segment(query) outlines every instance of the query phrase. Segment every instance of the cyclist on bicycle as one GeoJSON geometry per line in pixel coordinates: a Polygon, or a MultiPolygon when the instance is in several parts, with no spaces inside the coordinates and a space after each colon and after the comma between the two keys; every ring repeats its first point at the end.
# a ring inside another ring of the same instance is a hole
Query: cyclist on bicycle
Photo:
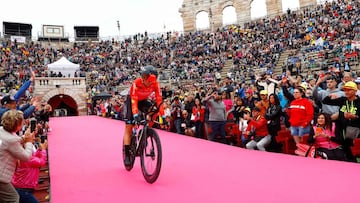
{"type": "Polygon", "coordinates": [[[125,151],[125,166],[131,165],[130,156],[130,149],[132,130],[134,123],[133,121],[139,121],[139,117],[138,113],[139,111],[138,107],[142,105],[142,103],[146,102],[152,96],[155,94],[156,104],[158,108],[162,101],[162,97],[160,87],[160,85],[157,80],[157,72],[153,66],[149,65],[144,67],[141,71],[141,77],[134,80],[131,86],[125,103],[124,112],[124,119],[126,123],[125,127],[124,138],[123,142],[125,151]]]}

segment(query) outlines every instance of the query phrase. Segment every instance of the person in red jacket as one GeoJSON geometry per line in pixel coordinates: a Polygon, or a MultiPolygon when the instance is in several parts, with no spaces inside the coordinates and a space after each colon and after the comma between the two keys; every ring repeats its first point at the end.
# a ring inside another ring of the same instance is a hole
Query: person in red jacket
{"type": "Polygon", "coordinates": [[[244,119],[248,121],[248,125],[246,131],[247,136],[248,134],[248,138],[249,142],[245,145],[247,149],[255,149],[256,146],[258,150],[262,151],[266,151],[266,147],[270,144],[271,140],[271,136],[268,131],[267,122],[267,121],[264,116],[261,115],[261,111],[258,107],[254,107],[252,110],[252,117],[250,117],[250,114],[244,114],[244,119]]]}
{"type": "Polygon", "coordinates": [[[314,108],[312,102],[304,96],[305,94],[304,89],[301,87],[296,87],[293,92],[294,96],[294,100],[292,100],[287,110],[287,113],[289,117],[291,135],[292,135],[296,144],[300,143],[302,140],[303,135],[309,134],[310,132],[310,128],[314,115],[314,108]]]}
{"type": "Polygon", "coordinates": [[[145,66],[141,72],[141,77],[134,80],[130,88],[130,90],[125,103],[124,112],[124,119],[126,123],[125,127],[124,138],[123,142],[125,151],[125,165],[131,165],[130,158],[130,149],[131,137],[134,120],[139,120],[139,106],[146,105],[147,101],[155,99],[156,101],[156,105],[159,107],[162,101],[162,97],[161,93],[160,86],[157,80],[157,72],[153,66],[149,65],[145,66]]]}

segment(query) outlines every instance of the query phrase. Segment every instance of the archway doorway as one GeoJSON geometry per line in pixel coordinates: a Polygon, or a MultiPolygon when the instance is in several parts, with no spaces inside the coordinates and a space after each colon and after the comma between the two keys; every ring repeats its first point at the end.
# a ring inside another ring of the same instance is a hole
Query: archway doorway
{"type": "Polygon", "coordinates": [[[223,26],[231,25],[233,24],[237,24],[237,18],[236,11],[234,6],[228,6],[226,7],[225,7],[222,13],[223,17],[223,26]]]}
{"type": "Polygon", "coordinates": [[[70,96],[61,94],[62,95],[56,95],[49,99],[48,104],[50,104],[52,107],[54,113],[52,114],[55,116],[78,116],[79,114],[78,110],[78,106],[75,100],[70,96]]]}
{"type": "Polygon", "coordinates": [[[205,30],[210,28],[210,27],[209,16],[210,18],[212,17],[208,15],[210,14],[209,13],[204,11],[200,11],[196,16],[196,29],[199,30],[205,30]]]}

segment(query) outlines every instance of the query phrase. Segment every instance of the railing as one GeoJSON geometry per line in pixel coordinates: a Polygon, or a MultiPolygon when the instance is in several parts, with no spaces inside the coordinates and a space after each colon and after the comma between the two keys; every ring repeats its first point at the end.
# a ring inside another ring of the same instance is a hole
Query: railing
{"type": "Polygon", "coordinates": [[[68,87],[71,86],[86,86],[85,82],[85,78],[83,77],[62,78],[51,77],[37,77],[35,80],[35,85],[38,86],[53,86],[57,87],[64,86],[68,87]]]}

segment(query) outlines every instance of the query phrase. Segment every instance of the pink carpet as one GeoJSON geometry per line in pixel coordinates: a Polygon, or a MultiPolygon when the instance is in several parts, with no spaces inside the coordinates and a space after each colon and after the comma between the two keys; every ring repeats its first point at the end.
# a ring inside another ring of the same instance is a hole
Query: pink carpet
{"type": "Polygon", "coordinates": [[[141,173],[140,162],[138,157],[132,172],[126,171],[123,166],[121,149],[124,126],[124,122],[93,116],[65,117],[51,119],[52,132],[49,136],[49,149],[51,188],[51,195],[52,203],[64,203],[81,202],[85,203],[152,202],[160,203],[211,202],[217,203],[224,202],[277,202],[292,203],[347,202],[359,202],[357,195],[360,184],[360,165],[351,163],[333,161],[319,160],[295,156],[247,150],[166,132],[158,131],[161,138],[163,150],[163,166],[158,180],[153,184],[146,183],[141,173]]]}

